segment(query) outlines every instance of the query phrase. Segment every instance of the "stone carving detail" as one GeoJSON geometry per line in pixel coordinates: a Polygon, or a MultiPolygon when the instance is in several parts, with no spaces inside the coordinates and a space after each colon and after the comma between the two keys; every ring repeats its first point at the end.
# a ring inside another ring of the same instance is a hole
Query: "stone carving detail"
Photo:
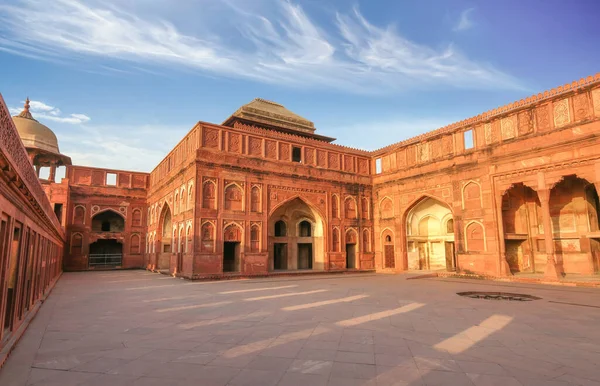
{"type": "Polygon", "coordinates": [[[416,146],[409,146],[406,150],[406,162],[408,166],[411,166],[415,164],[416,162],[416,146]]]}
{"type": "Polygon", "coordinates": [[[382,157],[382,172],[386,172],[390,170],[390,159],[389,155],[387,155],[382,157]]]}
{"type": "Polygon", "coordinates": [[[315,150],[311,148],[305,148],[305,163],[309,165],[314,165],[315,163],[315,150]]]}
{"type": "Polygon", "coordinates": [[[334,169],[339,169],[340,167],[339,159],[339,155],[335,153],[329,153],[329,168],[334,169]]]}
{"type": "Polygon", "coordinates": [[[240,153],[241,151],[241,135],[239,134],[234,133],[230,133],[229,138],[229,152],[240,153]]]}
{"type": "Polygon", "coordinates": [[[240,227],[237,223],[232,223],[227,226],[226,227],[223,232],[223,240],[227,242],[241,242],[242,240],[241,228],[240,227]]]}
{"type": "Polygon", "coordinates": [[[354,157],[348,156],[344,156],[344,170],[350,172],[354,171],[354,157]]]}
{"type": "Polygon", "coordinates": [[[549,129],[550,127],[550,116],[548,106],[547,104],[539,106],[536,110],[537,122],[538,131],[544,131],[549,129]]]}
{"type": "Polygon", "coordinates": [[[500,121],[498,120],[496,120],[491,123],[492,125],[492,132],[491,130],[492,136],[492,142],[494,143],[498,143],[500,140],[500,131],[501,133],[500,125],[500,121]]]}
{"type": "Polygon", "coordinates": [[[533,131],[533,110],[528,110],[518,113],[518,131],[519,137],[530,133],[533,131]]]}
{"type": "Polygon", "coordinates": [[[290,161],[291,159],[291,154],[290,145],[285,143],[280,143],[280,160],[286,161],[290,161]]]}
{"type": "Polygon", "coordinates": [[[429,161],[429,142],[425,142],[417,145],[417,162],[422,163],[420,162],[425,162],[429,161]]]}
{"type": "Polygon", "coordinates": [[[277,159],[277,145],[275,141],[265,140],[266,146],[266,158],[275,159],[277,159]]]}
{"type": "Polygon", "coordinates": [[[438,139],[431,142],[431,147],[432,159],[437,159],[443,156],[441,139],[438,139]]]}
{"type": "Polygon", "coordinates": [[[516,117],[515,115],[511,115],[511,116],[506,117],[501,120],[501,136],[503,140],[511,139],[515,137],[515,130],[516,126],[515,121],[516,117]]]}
{"type": "Polygon", "coordinates": [[[327,155],[327,153],[326,152],[321,150],[317,150],[317,165],[321,167],[326,167],[327,155]]]}
{"type": "Polygon", "coordinates": [[[453,139],[452,135],[449,135],[442,137],[442,151],[444,156],[451,155],[453,154],[453,139]]]}
{"type": "Polygon", "coordinates": [[[484,124],[484,131],[485,143],[486,145],[490,145],[493,141],[492,131],[492,127],[491,123],[488,123],[484,124]]]}
{"type": "Polygon", "coordinates": [[[561,100],[554,103],[554,121],[555,127],[563,126],[570,123],[570,119],[569,102],[567,98],[561,100]]]}
{"type": "Polygon", "coordinates": [[[254,137],[249,137],[248,141],[249,143],[249,154],[258,156],[262,155],[262,139],[254,137]]]}
{"type": "Polygon", "coordinates": [[[204,128],[203,133],[203,145],[204,147],[213,148],[218,148],[219,143],[219,134],[218,130],[209,128],[204,128]]]}
{"type": "Polygon", "coordinates": [[[600,117],[600,88],[592,91],[592,100],[594,108],[594,112],[595,116],[600,117]]]}
{"type": "Polygon", "coordinates": [[[368,167],[368,161],[364,159],[358,159],[358,168],[359,174],[364,174],[362,175],[369,174],[368,167]]]}
{"type": "Polygon", "coordinates": [[[576,94],[573,98],[574,115],[575,121],[584,120],[588,118],[589,108],[588,99],[586,93],[576,94]]]}

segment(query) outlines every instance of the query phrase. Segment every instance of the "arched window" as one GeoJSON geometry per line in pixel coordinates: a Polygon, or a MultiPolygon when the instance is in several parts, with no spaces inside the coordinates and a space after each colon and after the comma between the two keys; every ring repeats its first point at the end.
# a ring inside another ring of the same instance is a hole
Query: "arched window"
{"type": "Polygon", "coordinates": [[[390,235],[387,235],[385,238],[386,243],[391,243],[392,241],[392,239],[390,235]]]}
{"type": "Polygon", "coordinates": [[[138,227],[142,225],[142,219],[141,210],[137,209],[134,209],[132,213],[132,225],[138,227]]]}
{"type": "Polygon", "coordinates": [[[177,214],[179,211],[179,194],[177,190],[174,195],[173,208],[173,214],[177,214]]]}
{"type": "Polygon", "coordinates": [[[287,228],[286,223],[282,220],[280,220],[275,223],[275,237],[283,237],[287,236],[287,228]]]}
{"type": "Polygon", "coordinates": [[[131,236],[130,245],[130,253],[133,254],[139,254],[140,252],[140,239],[139,235],[135,234],[131,236]]]}
{"type": "Polygon", "coordinates": [[[234,184],[231,184],[225,188],[225,209],[229,210],[238,211],[244,210],[242,205],[243,197],[242,191],[240,187],[234,184]]]}
{"type": "Polygon", "coordinates": [[[311,223],[305,220],[299,223],[299,236],[302,237],[311,237],[311,227],[312,229],[311,223]]]}
{"type": "Polygon", "coordinates": [[[454,232],[454,223],[453,219],[449,219],[446,223],[446,233],[449,234],[453,234],[454,232]]]}
{"type": "Polygon", "coordinates": [[[214,182],[210,181],[206,181],[203,186],[203,195],[202,200],[203,204],[203,208],[208,209],[216,209],[216,191],[214,182]]]}
{"type": "Polygon", "coordinates": [[[394,217],[394,213],[393,204],[392,200],[387,197],[382,200],[380,205],[381,211],[381,217],[384,218],[390,218],[394,217]]]}
{"type": "Polygon", "coordinates": [[[201,248],[202,252],[214,252],[214,227],[212,223],[207,222],[202,225],[201,232],[201,240],[202,238],[201,248]]]}
{"type": "Polygon", "coordinates": [[[187,227],[186,236],[186,243],[185,252],[188,253],[192,251],[192,227],[190,226],[187,227]]]}
{"type": "Polygon", "coordinates": [[[253,225],[251,229],[250,241],[251,247],[251,252],[259,252],[260,248],[260,227],[257,225],[253,225]]]}
{"type": "Polygon", "coordinates": [[[85,208],[79,205],[74,208],[74,221],[73,219],[74,224],[84,224],[85,222],[85,208]]]}
{"type": "Polygon", "coordinates": [[[365,219],[369,219],[369,200],[365,197],[363,197],[362,200],[361,205],[362,203],[361,211],[362,209],[362,218],[365,219]]]}
{"type": "Polygon", "coordinates": [[[356,204],[353,198],[349,197],[345,199],[345,218],[350,219],[356,219],[357,215],[356,206],[356,204]]]}
{"type": "Polygon", "coordinates": [[[363,231],[363,241],[362,239],[363,252],[366,253],[370,252],[370,235],[368,230],[366,229],[364,230],[363,231]]]}
{"type": "Polygon", "coordinates": [[[251,211],[254,212],[260,212],[261,210],[261,202],[260,191],[259,187],[255,186],[254,186],[251,191],[251,211]]]}
{"type": "Polygon", "coordinates": [[[192,184],[188,186],[188,192],[187,205],[187,209],[193,209],[194,205],[193,200],[193,184],[192,184]]]}
{"type": "Polygon", "coordinates": [[[71,244],[71,254],[74,255],[81,255],[83,242],[82,236],[80,233],[76,233],[72,235],[71,244]]]}
{"type": "Polygon", "coordinates": [[[180,212],[182,212],[186,210],[187,209],[185,203],[186,196],[185,191],[185,187],[182,187],[180,193],[180,212]]]}
{"type": "Polygon", "coordinates": [[[332,234],[332,242],[333,252],[339,252],[340,249],[339,246],[340,239],[339,234],[339,230],[336,228],[334,228],[332,234]]]}
{"type": "Polygon", "coordinates": [[[336,196],[338,195],[333,195],[332,198],[332,218],[339,218],[339,198],[336,196]]]}

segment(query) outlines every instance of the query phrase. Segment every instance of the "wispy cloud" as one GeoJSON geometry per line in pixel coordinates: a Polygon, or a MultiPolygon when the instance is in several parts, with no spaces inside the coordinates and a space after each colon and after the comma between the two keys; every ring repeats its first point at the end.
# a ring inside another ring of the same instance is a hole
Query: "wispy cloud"
{"type": "MultiPolygon", "coordinates": [[[[59,108],[52,106],[40,101],[32,100],[30,102],[30,111],[36,120],[49,120],[55,122],[71,124],[80,124],[88,122],[92,119],[85,114],[75,113],[64,115],[59,108]]],[[[9,109],[12,114],[18,114],[23,110],[20,108],[10,107],[9,109]]]]}
{"type": "Polygon", "coordinates": [[[457,23],[453,29],[455,31],[460,31],[467,30],[473,27],[473,22],[470,17],[472,13],[474,10],[474,8],[468,8],[461,12],[460,17],[457,23]]]}
{"type": "MultiPolygon", "coordinates": [[[[394,26],[377,26],[366,20],[356,7],[351,13],[337,13],[330,23],[316,24],[300,5],[284,0],[274,0],[274,12],[260,13],[226,1],[213,4],[212,10],[219,7],[228,10],[241,39],[224,38],[237,31],[227,31],[221,35],[196,29],[193,33],[184,33],[168,20],[137,16],[118,7],[123,3],[108,4],[104,2],[68,0],[20,0],[17,5],[0,5],[0,36],[0,50],[59,61],[65,55],[77,59],[97,57],[130,62],[137,66],[169,66],[174,68],[198,70],[204,74],[249,79],[255,81],[295,87],[329,88],[360,93],[390,93],[431,84],[473,88],[520,88],[520,82],[492,66],[468,58],[452,45],[440,50],[413,42],[402,36],[394,26]]],[[[458,28],[468,28],[470,21],[468,17],[471,9],[463,12],[458,28]]],[[[110,68],[118,68],[117,64],[111,63],[110,68]]]]}

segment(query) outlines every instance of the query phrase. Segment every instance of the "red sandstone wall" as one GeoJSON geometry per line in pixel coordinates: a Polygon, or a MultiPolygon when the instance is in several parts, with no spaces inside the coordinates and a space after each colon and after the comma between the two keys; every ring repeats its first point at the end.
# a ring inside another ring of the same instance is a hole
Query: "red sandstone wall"
{"type": "MultiPolygon", "coordinates": [[[[3,99],[0,94],[0,324],[0,349],[6,344],[12,344],[18,330],[52,286],[60,273],[65,236],[31,164],[3,99]]],[[[0,357],[0,367],[6,357],[0,357]]]]}
{"type": "Polygon", "coordinates": [[[140,268],[144,266],[143,257],[145,252],[147,204],[146,206],[148,174],[124,171],[77,166],[68,166],[66,175],[70,187],[68,208],[65,210],[67,218],[67,248],[65,252],[65,270],[83,270],[88,269],[88,260],[90,244],[100,239],[116,239],[122,246],[122,268],[140,268]],[[112,211],[123,218],[125,225],[124,229],[117,232],[105,232],[92,228],[93,217],[107,211],[112,211]],[[107,184],[107,173],[116,174],[116,185],[107,184]]]}
{"type": "MultiPolygon", "coordinates": [[[[384,232],[392,232],[396,271],[407,268],[407,218],[413,206],[424,197],[432,197],[447,205],[452,211],[454,218],[454,232],[459,270],[491,274],[510,274],[506,261],[505,237],[519,238],[519,235],[505,235],[503,228],[502,196],[514,185],[523,184],[533,189],[541,202],[552,203],[551,195],[561,195],[566,202],[577,201],[576,194],[557,190],[556,184],[567,176],[569,180],[579,178],[592,189],[599,190],[600,176],[600,75],[501,108],[445,128],[388,147],[374,153],[374,164],[381,162],[382,171],[373,178],[376,223],[375,227],[377,256],[376,263],[378,269],[384,269],[384,232]],[[473,131],[474,147],[465,150],[464,135],[465,131],[473,131]],[[385,216],[383,205],[392,202],[393,216],[385,216]]],[[[573,273],[590,273],[598,269],[595,259],[595,242],[598,232],[586,225],[567,235],[581,243],[576,249],[563,253],[552,248],[549,257],[556,260],[557,270],[573,273]]],[[[547,253],[536,246],[549,240],[549,245],[560,244],[565,236],[564,230],[557,230],[547,237],[539,231],[531,230],[523,239],[530,239],[537,263],[535,271],[547,271],[547,253]]],[[[548,221],[566,221],[559,209],[539,210],[548,214],[548,221]]],[[[586,214],[580,209],[577,216],[592,215],[593,209],[586,214]]]]}

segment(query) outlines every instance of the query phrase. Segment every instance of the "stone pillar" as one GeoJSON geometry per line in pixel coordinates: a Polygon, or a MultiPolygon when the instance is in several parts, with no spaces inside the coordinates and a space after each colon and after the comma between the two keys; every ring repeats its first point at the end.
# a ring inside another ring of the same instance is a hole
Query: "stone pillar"
{"type": "Polygon", "coordinates": [[[39,178],[40,172],[40,167],[39,165],[35,165],[36,176],[39,178]]]}
{"type": "Polygon", "coordinates": [[[55,182],[56,166],[56,164],[54,164],[50,167],[50,171],[49,175],[48,180],[52,182],[55,182]]]}
{"type": "Polygon", "coordinates": [[[559,277],[559,270],[557,269],[557,265],[554,246],[552,221],[550,214],[549,202],[550,196],[550,190],[546,189],[541,189],[537,192],[541,204],[541,208],[543,216],[543,221],[545,245],[547,260],[545,271],[545,278],[557,280],[559,277]]]}
{"type": "Polygon", "coordinates": [[[503,225],[502,204],[502,194],[500,194],[499,197],[496,197],[496,212],[497,220],[499,251],[500,251],[499,262],[499,276],[508,276],[512,275],[510,268],[506,259],[505,241],[505,237],[503,225]]]}

